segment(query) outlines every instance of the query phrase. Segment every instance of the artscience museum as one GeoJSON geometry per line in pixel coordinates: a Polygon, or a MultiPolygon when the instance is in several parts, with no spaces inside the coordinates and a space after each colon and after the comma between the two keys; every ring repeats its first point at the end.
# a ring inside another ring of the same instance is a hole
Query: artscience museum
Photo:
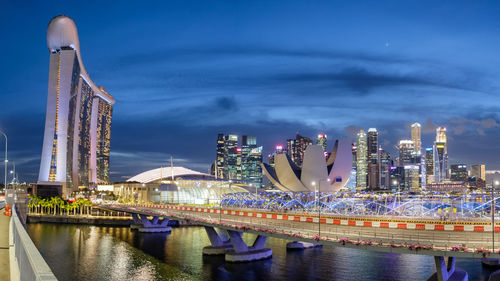
{"type": "Polygon", "coordinates": [[[334,192],[339,190],[344,187],[349,179],[352,167],[352,149],[351,142],[344,140],[337,140],[333,149],[329,157],[325,160],[325,155],[322,147],[317,145],[309,145],[305,151],[302,167],[298,167],[285,153],[276,155],[274,168],[267,164],[262,164],[264,173],[273,185],[279,189],[286,192],[309,192],[318,190],[322,192],[334,192]]]}

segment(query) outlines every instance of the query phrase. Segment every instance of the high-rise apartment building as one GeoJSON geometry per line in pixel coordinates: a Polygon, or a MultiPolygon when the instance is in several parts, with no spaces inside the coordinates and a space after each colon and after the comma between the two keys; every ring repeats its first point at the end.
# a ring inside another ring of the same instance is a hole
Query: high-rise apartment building
{"type": "Polygon", "coordinates": [[[446,127],[436,127],[436,140],[433,147],[434,151],[433,155],[434,159],[434,178],[435,182],[442,182],[448,178],[448,161],[447,146],[446,127]]]}
{"type": "Polygon", "coordinates": [[[316,140],[316,145],[318,145],[322,147],[325,152],[327,151],[327,135],[325,134],[318,134],[316,140]]]}
{"type": "Polygon", "coordinates": [[[476,179],[480,179],[484,181],[486,180],[486,174],[485,165],[483,164],[473,164],[472,166],[471,164],[470,175],[471,177],[475,177],[476,179]]]}
{"type": "Polygon", "coordinates": [[[452,164],[450,168],[450,180],[453,181],[461,181],[466,182],[468,179],[468,174],[467,165],[465,164],[452,164]]]}
{"type": "Polygon", "coordinates": [[[112,96],[102,87],[98,87],[90,78],[86,71],[82,61],[77,29],[73,20],[66,16],[57,16],[50,21],[47,30],[47,42],[50,55],[49,78],[45,129],[38,183],[38,190],[46,188],[56,190],[66,196],[80,187],[109,181],[109,164],[111,132],[112,106],[115,102],[112,96]]]}
{"type": "Polygon", "coordinates": [[[413,123],[411,126],[411,140],[413,141],[414,145],[414,150],[416,154],[421,155],[421,148],[422,150],[421,143],[421,125],[418,123],[413,123]]]}
{"type": "Polygon", "coordinates": [[[357,143],[356,147],[357,151],[356,156],[356,186],[358,190],[363,190],[367,188],[367,181],[368,159],[367,136],[364,130],[360,130],[357,136],[357,143]]]}
{"type": "Polygon", "coordinates": [[[370,128],[367,133],[368,165],[368,172],[367,187],[372,190],[380,189],[380,176],[379,157],[378,150],[379,152],[378,139],[378,131],[374,128],[370,128]]]}
{"type": "Polygon", "coordinates": [[[312,140],[310,138],[304,137],[297,133],[295,139],[288,139],[287,142],[287,153],[292,161],[299,167],[301,167],[303,161],[305,149],[310,145],[312,144],[312,140]]]}

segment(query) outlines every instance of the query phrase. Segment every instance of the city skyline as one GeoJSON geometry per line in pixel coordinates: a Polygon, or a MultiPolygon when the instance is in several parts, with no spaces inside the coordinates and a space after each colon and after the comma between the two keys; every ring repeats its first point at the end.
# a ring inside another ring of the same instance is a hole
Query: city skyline
{"type": "Polygon", "coordinates": [[[377,127],[379,134],[379,143],[394,156],[398,140],[410,138],[410,125],[416,121],[422,124],[422,148],[431,147],[437,125],[447,127],[449,163],[486,164],[487,169],[500,169],[500,163],[489,150],[499,149],[499,105],[496,99],[500,74],[494,67],[499,43],[495,39],[498,5],[465,4],[458,7],[449,4],[434,5],[432,11],[384,2],[369,5],[371,15],[354,7],[343,7],[338,3],[321,3],[313,7],[292,3],[285,10],[281,5],[257,2],[253,4],[219,5],[215,8],[203,3],[165,4],[154,12],[125,4],[114,12],[114,7],[105,5],[91,13],[77,5],[33,4],[29,9],[10,2],[2,12],[2,26],[11,26],[20,12],[30,15],[22,30],[6,29],[5,41],[20,44],[1,44],[2,54],[22,53],[22,56],[6,56],[7,69],[1,70],[3,105],[0,126],[9,136],[9,159],[15,162],[21,180],[36,182],[39,167],[48,76],[45,37],[47,22],[57,14],[66,14],[77,21],[86,66],[91,70],[92,79],[104,84],[117,100],[111,139],[111,180],[118,181],[138,173],[142,169],[157,167],[168,162],[171,154],[180,165],[206,172],[213,161],[213,142],[219,131],[256,136],[264,147],[263,155],[269,154],[275,146],[299,131],[303,136],[314,137],[321,131],[332,139],[347,137],[353,140],[359,128],[377,127]],[[312,20],[303,25],[292,25],[298,15],[312,20]],[[385,17],[387,5],[394,8],[390,18],[385,17]],[[144,42],[148,42],[148,50],[136,52],[144,42]],[[135,12],[127,25],[126,19],[133,8],[135,12]],[[375,22],[368,37],[366,27],[375,22]],[[478,11],[481,17],[470,15],[469,11],[478,11]],[[401,27],[393,27],[403,19],[407,19],[401,27]],[[131,142],[130,128],[136,129],[131,142]],[[453,15],[444,20],[442,13],[453,15]]]}

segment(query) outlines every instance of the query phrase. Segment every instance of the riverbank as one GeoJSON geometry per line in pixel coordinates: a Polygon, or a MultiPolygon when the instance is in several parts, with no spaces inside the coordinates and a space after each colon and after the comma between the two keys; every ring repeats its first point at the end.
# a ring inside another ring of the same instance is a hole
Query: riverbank
{"type": "Polygon", "coordinates": [[[27,219],[27,223],[47,223],[70,224],[84,224],[102,226],[130,226],[133,221],[131,217],[127,216],[70,216],[50,215],[32,214],[28,214],[27,219]]]}
{"type": "MultiPolygon", "coordinates": [[[[56,215],[28,214],[27,219],[27,223],[47,223],[70,224],[82,224],[100,226],[130,226],[133,222],[132,217],[128,216],[79,216],[56,215]]],[[[197,224],[192,222],[182,221],[177,221],[171,220],[168,225],[173,227],[184,226],[197,226],[197,224]]]]}

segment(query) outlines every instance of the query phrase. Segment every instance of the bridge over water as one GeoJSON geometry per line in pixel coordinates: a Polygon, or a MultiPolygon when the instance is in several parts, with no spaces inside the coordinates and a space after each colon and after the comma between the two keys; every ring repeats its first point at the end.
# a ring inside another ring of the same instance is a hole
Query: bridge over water
{"type": "MultiPolygon", "coordinates": [[[[441,274],[435,274],[436,280],[466,280],[466,273],[454,268],[454,257],[484,258],[500,258],[498,248],[493,243],[493,235],[491,223],[483,221],[465,221],[413,220],[396,219],[389,217],[368,217],[328,216],[306,213],[289,213],[267,212],[262,210],[214,208],[168,205],[131,205],[119,204],[102,206],[111,210],[127,212],[133,214],[137,223],[145,222],[154,229],[154,223],[164,223],[158,218],[189,221],[204,226],[212,244],[203,249],[205,254],[225,254],[228,261],[246,261],[267,258],[272,255],[271,250],[264,248],[265,240],[268,236],[290,240],[322,245],[353,248],[365,250],[434,256],[437,270],[441,274]],[[253,245],[246,245],[241,238],[242,233],[257,233],[257,239],[253,245]],[[445,262],[445,257],[449,258],[447,266],[445,262]]],[[[500,227],[496,225],[495,230],[497,238],[500,227]]]]}

